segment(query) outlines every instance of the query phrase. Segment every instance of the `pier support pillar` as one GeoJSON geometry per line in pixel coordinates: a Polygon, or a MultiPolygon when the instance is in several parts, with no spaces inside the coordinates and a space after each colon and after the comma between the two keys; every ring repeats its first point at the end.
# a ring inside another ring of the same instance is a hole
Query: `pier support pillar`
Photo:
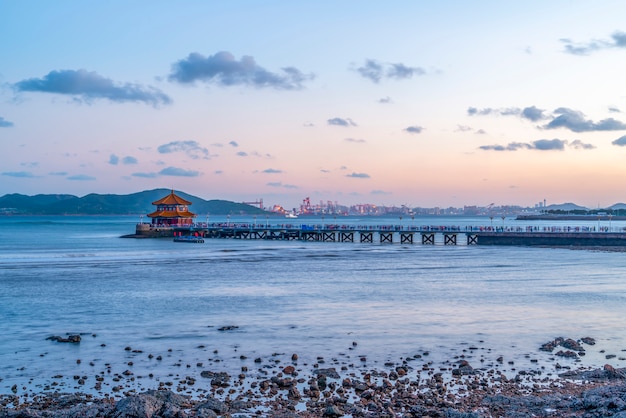
{"type": "Polygon", "coordinates": [[[319,233],[315,231],[305,231],[301,232],[301,239],[305,241],[318,241],[320,240],[319,233]]]}
{"type": "Polygon", "coordinates": [[[413,236],[414,238],[414,233],[412,232],[401,232],[400,235],[400,240],[401,244],[413,244],[414,241],[413,236]]]}
{"type": "Polygon", "coordinates": [[[387,232],[389,233],[384,232],[380,232],[379,234],[380,238],[380,243],[393,243],[393,232],[387,232]]]}
{"type": "Polygon", "coordinates": [[[354,233],[352,232],[340,232],[339,235],[339,241],[342,242],[354,242],[354,233]]]}
{"type": "Polygon", "coordinates": [[[322,234],[322,241],[325,242],[335,242],[336,240],[335,232],[329,232],[323,231],[322,234]]]}
{"type": "Polygon", "coordinates": [[[477,235],[472,235],[468,234],[467,237],[467,245],[476,245],[478,244],[477,239],[477,235]]]}
{"type": "Polygon", "coordinates": [[[360,242],[363,243],[373,243],[373,232],[360,232],[360,242]]]}
{"type": "Polygon", "coordinates": [[[444,234],[444,245],[457,245],[457,235],[455,234],[444,234]]]}
{"type": "Polygon", "coordinates": [[[422,244],[425,245],[434,245],[435,243],[435,234],[433,233],[423,233],[422,236],[422,244]]]}

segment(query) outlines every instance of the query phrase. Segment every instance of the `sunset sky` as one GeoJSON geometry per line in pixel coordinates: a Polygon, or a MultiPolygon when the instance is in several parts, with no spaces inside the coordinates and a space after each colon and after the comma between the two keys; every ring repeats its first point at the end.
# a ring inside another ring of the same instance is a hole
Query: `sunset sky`
{"type": "Polygon", "coordinates": [[[155,188],[172,188],[208,199],[252,201],[262,198],[266,206],[277,203],[289,208],[298,206],[302,199],[422,207],[496,204],[532,206],[546,198],[548,204],[570,202],[593,208],[626,201],[626,4],[622,1],[333,1],[296,2],[278,1],[0,1],[0,193],[127,194],[155,188]]]}

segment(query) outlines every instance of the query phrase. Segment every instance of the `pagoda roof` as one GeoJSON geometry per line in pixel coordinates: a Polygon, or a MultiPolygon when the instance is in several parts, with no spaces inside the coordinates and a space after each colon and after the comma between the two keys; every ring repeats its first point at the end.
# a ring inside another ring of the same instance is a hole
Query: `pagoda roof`
{"type": "Polygon", "coordinates": [[[182,198],[174,193],[173,189],[170,194],[156,201],[152,202],[153,205],[190,205],[193,203],[189,201],[182,198]]]}
{"type": "Polygon", "coordinates": [[[157,210],[147,215],[148,217],[153,218],[192,218],[197,216],[197,215],[187,210],[183,211],[175,210],[157,210]]]}

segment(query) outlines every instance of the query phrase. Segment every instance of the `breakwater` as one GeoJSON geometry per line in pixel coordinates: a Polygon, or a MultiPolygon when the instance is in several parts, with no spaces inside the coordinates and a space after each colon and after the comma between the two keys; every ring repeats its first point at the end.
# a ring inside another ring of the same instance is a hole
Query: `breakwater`
{"type": "Polygon", "coordinates": [[[523,246],[566,246],[593,247],[597,246],[626,247],[626,231],[613,231],[606,227],[540,227],[534,226],[509,228],[486,226],[413,226],[391,225],[339,225],[335,224],[317,225],[303,225],[284,224],[280,225],[204,223],[178,227],[153,226],[149,224],[138,224],[135,233],[123,237],[142,238],[185,237],[194,237],[210,239],[270,240],[318,242],[360,243],[442,245],[492,245],[523,246]]]}

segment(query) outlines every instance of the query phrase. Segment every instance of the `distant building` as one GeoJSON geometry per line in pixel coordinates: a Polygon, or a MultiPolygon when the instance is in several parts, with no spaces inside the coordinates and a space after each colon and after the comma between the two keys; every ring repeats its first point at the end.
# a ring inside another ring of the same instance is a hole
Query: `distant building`
{"type": "Polygon", "coordinates": [[[157,207],[155,211],[147,215],[148,217],[152,218],[152,226],[170,226],[174,227],[179,226],[189,226],[194,223],[194,219],[197,215],[189,211],[188,206],[192,204],[192,202],[186,200],[175,194],[173,189],[170,194],[152,203],[157,207]]]}

